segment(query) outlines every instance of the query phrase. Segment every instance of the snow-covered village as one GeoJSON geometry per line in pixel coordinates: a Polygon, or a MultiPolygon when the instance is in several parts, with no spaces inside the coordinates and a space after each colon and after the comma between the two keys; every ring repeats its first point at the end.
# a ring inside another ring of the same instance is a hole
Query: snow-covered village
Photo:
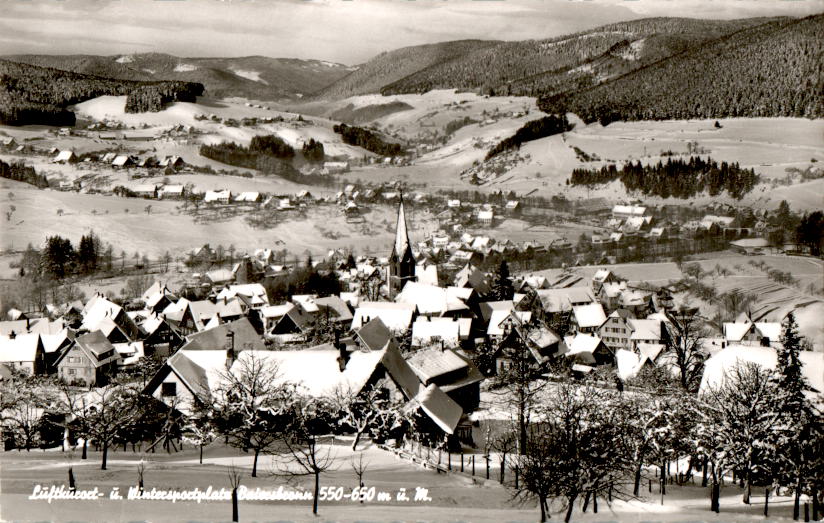
{"type": "MultiPolygon", "coordinates": [[[[344,482],[347,497],[366,497],[380,468],[409,468],[483,493],[492,488],[521,511],[535,503],[542,522],[556,512],[567,521],[593,517],[601,510],[660,512],[689,503],[690,510],[812,518],[820,515],[821,447],[821,392],[824,388],[824,355],[801,336],[792,310],[780,321],[762,321],[744,296],[726,295],[726,321],[706,317],[707,311],[688,305],[679,289],[695,281],[699,274],[663,286],[624,279],[619,268],[599,268],[586,277],[574,267],[553,275],[511,275],[505,260],[487,274],[468,261],[449,281],[412,245],[401,195],[393,250],[378,258],[331,252],[328,259],[287,266],[273,264],[273,250],[263,248],[241,256],[228,268],[190,274],[179,289],[147,276],[133,278],[122,296],[95,294],[87,299],[45,303],[41,311],[10,310],[0,326],[4,445],[13,462],[21,451],[38,462],[60,454],[64,462],[48,470],[67,476],[71,488],[92,475],[90,463],[146,490],[162,469],[232,463],[239,477],[290,480],[308,493],[308,512],[337,513],[328,503],[345,503],[324,487],[344,482]]],[[[93,238],[84,238],[79,251],[94,249],[93,238]]]]}
{"type": "Polygon", "coordinates": [[[760,0],[506,0],[221,1],[5,0],[0,18],[0,522],[340,522],[783,523],[824,520],[824,17],[821,0],[783,2],[760,0]]]}

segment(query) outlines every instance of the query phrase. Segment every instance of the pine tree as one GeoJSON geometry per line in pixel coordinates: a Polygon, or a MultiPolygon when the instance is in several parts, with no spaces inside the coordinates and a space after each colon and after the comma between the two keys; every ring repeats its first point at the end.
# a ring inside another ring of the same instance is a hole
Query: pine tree
{"type": "Polygon", "coordinates": [[[508,266],[505,260],[502,260],[494,276],[493,287],[491,292],[493,300],[500,301],[505,301],[512,300],[514,296],[514,287],[510,278],[508,266]]]}
{"type": "Polygon", "coordinates": [[[776,390],[776,397],[774,410],[782,414],[781,429],[778,436],[777,453],[779,457],[778,482],[794,491],[794,519],[798,519],[800,510],[800,497],[803,491],[809,492],[814,489],[814,457],[811,453],[813,441],[820,437],[822,426],[820,414],[815,412],[804,393],[811,389],[802,372],[802,364],[799,356],[802,340],[797,331],[797,326],[793,313],[789,313],[784,321],[781,342],[781,346],[777,348],[777,365],[772,381],[776,390]]]}

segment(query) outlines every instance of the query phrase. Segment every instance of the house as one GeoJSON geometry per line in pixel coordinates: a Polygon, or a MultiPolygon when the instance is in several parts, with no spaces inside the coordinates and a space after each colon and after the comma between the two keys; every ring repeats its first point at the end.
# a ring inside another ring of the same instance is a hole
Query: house
{"type": "Polygon", "coordinates": [[[257,203],[261,201],[261,196],[259,192],[251,191],[242,192],[235,196],[234,201],[237,202],[253,203],[257,203]]]}
{"type": "Polygon", "coordinates": [[[96,331],[76,337],[73,345],[68,348],[60,355],[55,364],[57,371],[58,378],[69,385],[100,386],[107,384],[109,377],[113,375],[116,370],[120,357],[113,344],[100,331],[96,331]]]}
{"type": "Polygon", "coordinates": [[[735,252],[747,255],[763,254],[765,252],[769,249],[770,243],[766,238],[746,238],[730,242],[730,248],[735,252]]]}
{"type": "Polygon", "coordinates": [[[515,216],[520,216],[522,208],[519,201],[511,200],[506,203],[505,207],[505,211],[508,215],[515,216]]]}
{"type": "Polygon", "coordinates": [[[352,323],[352,329],[357,329],[366,324],[371,320],[379,317],[386,327],[395,335],[403,335],[410,329],[415,311],[415,306],[407,303],[377,302],[364,301],[359,303],[355,311],[352,323]]]}
{"type": "Polygon", "coordinates": [[[598,336],[602,339],[607,347],[614,351],[621,349],[631,349],[631,339],[632,329],[628,322],[628,320],[636,318],[632,312],[625,309],[617,309],[611,313],[597,331],[598,336]]]}
{"type": "Polygon", "coordinates": [[[148,156],[141,159],[137,162],[137,166],[141,168],[151,168],[157,166],[159,163],[156,157],[152,156],[148,156]]]}
{"type": "Polygon", "coordinates": [[[511,323],[512,327],[497,346],[492,356],[494,363],[494,372],[499,375],[506,372],[513,364],[514,351],[519,351],[526,347],[535,362],[542,365],[554,358],[565,353],[567,349],[563,341],[557,334],[542,323],[535,325],[528,325],[521,322],[515,317],[511,323]]]}
{"type": "Polygon", "coordinates": [[[600,291],[601,286],[607,283],[617,283],[621,281],[611,270],[602,268],[596,271],[592,278],[592,289],[597,295],[600,291]]]}
{"type": "Polygon", "coordinates": [[[494,214],[492,210],[480,210],[477,217],[478,221],[481,225],[488,226],[492,226],[494,214]]]}
{"type": "Polygon", "coordinates": [[[662,320],[658,319],[644,319],[628,318],[627,323],[631,331],[630,339],[631,347],[635,352],[639,352],[639,345],[665,345],[668,340],[668,332],[662,320]]]}
{"type": "Polygon", "coordinates": [[[76,163],[78,160],[78,158],[73,151],[69,150],[61,150],[55,157],[52,161],[52,163],[59,163],[63,164],[72,163],[76,163]]]}
{"type": "Polygon", "coordinates": [[[283,315],[278,319],[271,321],[272,327],[266,331],[267,336],[271,337],[281,343],[301,342],[306,340],[315,322],[315,317],[313,313],[308,312],[304,306],[299,303],[292,303],[285,306],[283,315]]]}
{"type": "MultiPolygon", "coordinates": [[[[528,311],[516,311],[512,309],[500,308],[492,310],[487,324],[486,335],[488,339],[497,341],[503,339],[513,325],[529,323],[532,319],[532,312],[528,311]]],[[[481,303],[483,313],[485,303],[481,303]]],[[[491,302],[501,304],[508,302],[491,302]]]]}
{"type": "MultiPolygon", "coordinates": [[[[432,345],[436,345],[442,348],[457,348],[460,344],[461,336],[459,320],[451,318],[430,318],[421,316],[416,319],[412,326],[412,336],[411,345],[414,347],[426,347],[432,345]]],[[[467,323],[471,325],[471,319],[466,317],[467,323]]]]}
{"type": "Polygon", "coordinates": [[[221,190],[217,191],[209,190],[205,192],[204,199],[204,203],[218,203],[229,204],[231,197],[231,193],[228,189],[226,190],[221,190]]]}
{"type": "Polygon", "coordinates": [[[725,340],[729,344],[772,346],[780,341],[782,331],[781,324],[777,322],[752,322],[748,320],[741,322],[725,322],[722,327],[725,340]]]}
{"type": "Polygon", "coordinates": [[[174,185],[166,185],[161,188],[158,192],[158,196],[162,199],[182,199],[185,195],[185,189],[184,185],[180,184],[176,184],[174,185]]]}
{"type": "Polygon", "coordinates": [[[136,163],[133,157],[129,155],[119,155],[114,158],[111,164],[112,167],[116,169],[134,167],[136,163]]]}
{"type": "Polygon", "coordinates": [[[96,295],[87,303],[83,313],[83,319],[79,330],[99,331],[112,343],[121,343],[135,340],[140,337],[140,330],[134,321],[123,308],[100,295],[96,295]]]}
{"type": "Polygon", "coordinates": [[[17,143],[13,137],[3,137],[1,138],[0,139],[0,146],[1,146],[7,149],[12,149],[16,147],[17,143]]]}
{"type": "Polygon", "coordinates": [[[137,196],[149,199],[156,199],[158,196],[158,184],[142,184],[134,187],[133,190],[137,196]]]}
{"type": "Polygon", "coordinates": [[[204,282],[214,286],[227,284],[234,280],[235,275],[230,269],[217,269],[212,271],[207,272],[203,277],[204,282]]]}
{"type": "Polygon", "coordinates": [[[544,311],[549,314],[557,314],[572,311],[574,306],[586,305],[596,302],[595,296],[591,288],[587,286],[575,286],[573,287],[546,289],[538,289],[536,293],[541,302],[544,311]]]}
{"type": "Polygon", "coordinates": [[[326,174],[336,174],[343,173],[349,170],[349,163],[344,161],[331,161],[329,162],[324,162],[321,173],[326,174]]]}
{"type": "Polygon", "coordinates": [[[331,398],[340,393],[357,394],[369,386],[380,386],[386,388],[390,396],[407,401],[415,397],[423,387],[414,372],[405,361],[396,347],[388,346],[381,350],[364,352],[360,351],[351,352],[341,347],[336,348],[328,344],[306,349],[290,351],[261,351],[255,350],[233,353],[224,349],[218,350],[195,351],[181,350],[171,357],[145,387],[143,392],[185,412],[190,412],[195,401],[210,401],[226,383],[226,372],[237,373],[253,360],[277,369],[277,381],[298,384],[304,393],[314,397],[324,397],[331,398]]]}
{"type": "Polygon", "coordinates": [[[451,199],[447,201],[447,207],[451,209],[459,209],[462,205],[460,200],[456,199],[451,199]]]}
{"type": "MultiPolygon", "coordinates": [[[[734,344],[716,353],[706,360],[699,390],[699,394],[704,393],[711,389],[722,387],[735,367],[742,364],[751,363],[757,365],[768,372],[774,370],[777,364],[777,353],[775,348],[734,344]]],[[[798,356],[801,363],[801,372],[811,387],[806,392],[807,397],[812,400],[824,391],[824,353],[812,351],[801,351],[798,356]]]]}
{"type": "Polygon", "coordinates": [[[447,289],[433,285],[412,281],[408,281],[396,298],[396,302],[408,304],[415,307],[417,314],[431,316],[460,316],[469,314],[469,308],[457,295],[456,291],[451,292],[447,289]]]}
{"type": "Polygon", "coordinates": [[[436,385],[453,400],[460,405],[464,413],[473,411],[478,408],[480,397],[480,385],[484,378],[482,374],[471,360],[456,350],[433,347],[417,351],[407,358],[407,362],[424,386],[436,385]]]}
{"type": "Polygon", "coordinates": [[[565,341],[568,348],[567,357],[572,359],[579,364],[591,366],[598,365],[611,365],[615,363],[615,359],[614,352],[608,348],[598,336],[578,332],[575,336],[566,336],[565,341]]]}
{"type": "Polygon", "coordinates": [[[382,350],[389,344],[397,344],[393,337],[391,332],[382,321],[380,318],[374,318],[360,328],[353,331],[353,339],[361,350],[382,350]]]}
{"type": "Polygon", "coordinates": [[[634,205],[615,205],[612,209],[612,218],[624,219],[645,216],[647,211],[646,207],[634,205]]]}
{"type": "Polygon", "coordinates": [[[5,366],[13,370],[29,375],[46,374],[47,368],[45,350],[41,335],[36,333],[18,334],[13,332],[8,336],[0,336],[0,366],[5,366]]]}
{"type": "Polygon", "coordinates": [[[216,301],[224,301],[235,297],[239,295],[248,298],[251,309],[258,309],[269,304],[268,296],[265,288],[260,283],[248,283],[246,284],[230,284],[220,290],[216,297],[216,301]]]}
{"type": "Polygon", "coordinates": [[[601,326],[606,322],[606,316],[600,303],[588,303],[590,304],[573,306],[573,314],[571,318],[571,323],[570,327],[573,332],[588,333],[592,334],[596,333],[601,326]]]}
{"type": "Polygon", "coordinates": [[[163,316],[156,313],[151,315],[142,322],[140,326],[142,330],[146,333],[146,337],[142,341],[144,354],[147,356],[168,356],[184,343],[184,339],[171,325],[163,316]]]}
{"type": "Polygon", "coordinates": [[[242,318],[228,323],[223,323],[211,328],[186,336],[186,341],[180,350],[195,351],[206,351],[216,349],[232,349],[236,351],[249,350],[264,350],[266,347],[263,339],[254,328],[248,318],[242,318]]]}
{"type": "Polygon", "coordinates": [[[165,168],[176,170],[183,168],[185,165],[185,161],[179,156],[167,156],[159,162],[159,166],[165,168]]]}
{"type": "Polygon", "coordinates": [[[353,314],[348,304],[341,297],[332,295],[332,296],[316,298],[313,301],[318,310],[317,315],[328,319],[328,321],[349,326],[353,319],[353,314]]]}

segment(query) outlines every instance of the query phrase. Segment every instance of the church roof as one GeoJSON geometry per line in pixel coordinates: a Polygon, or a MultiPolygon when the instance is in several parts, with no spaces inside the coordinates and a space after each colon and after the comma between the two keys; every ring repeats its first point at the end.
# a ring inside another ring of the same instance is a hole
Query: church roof
{"type": "Polygon", "coordinates": [[[408,250],[411,256],[411,245],[409,241],[407,226],[405,216],[404,203],[402,197],[401,198],[398,209],[398,219],[396,229],[396,235],[393,250],[393,255],[400,259],[404,259],[408,250]]]}

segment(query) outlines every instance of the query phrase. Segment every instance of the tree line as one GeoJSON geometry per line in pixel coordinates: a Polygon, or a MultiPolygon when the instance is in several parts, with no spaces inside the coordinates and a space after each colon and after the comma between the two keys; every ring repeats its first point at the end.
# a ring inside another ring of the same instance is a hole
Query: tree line
{"type": "Polygon", "coordinates": [[[620,170],[613,164],[596,169],[575,168],[567,183],[574,185],[594,186],[620,180],[628,191],[639,191],[644,194],[664,197],[689,198],[706,191],[711,196],[716,196],[724,191],[734,198],[739,199],[752,190],[760,179],[753,169],[741,168],[737,162],[730,164],[723,162],[719,164],[710,158],[705,160],[701,157],[691,156],[688,160],[667,158],[666,164],[660,161],[656,164],[644,165],[639,161],[626,163],[620,170]]]}
{"type": "Polygon", "coordinates": [[[573,127],[567,120],[566,115],[552,115],[527,122],[512,136],[503,140],[494,146],[486,155],[485,160],[489,160],[494,157],[504,152],[515,149],[519,149],[522,144],[526,142],[569,131],[573,127]]]}
{"type": "Polygon", "coordinates": [[[14,162],[10,164],[4,162],[0,159],[0,177],[30,184],[35,186],[41,189],[49,187],[49,183],[45,175],[38,174],[33,167],[25,165],[21,162],[14,162]]]}
{"type": "Polygon", "coordinates": [[[126,112],[160,111],[164,104],[175,100],[190,101],[203,94],[203,84],[177,81],[145,82],[112,79],[70,72],[51,68],[0,60],[0,123],[8,125],[40,124],[66,126],[75,125],[75,115],[65,107],[102,95],[127,96],[126,112]]]}
{"type": "Polygon", "coordinates": [[[333,131],[341,135],[342,140],[346,143],[350,145],[361,147],[380,156],[397,156],[405,154],[400,144],[387,142],[374,132],[360,127],[352,126],[341,123],[333,126],[333,131]]]}
{"type": "Polygon", "coordinates": [[[69,239],[56,235],[48,237],[43,248],[39,250],[29,244],[21,257],[19,276],[24,277],[34,278],[43,277],[53,280],[60,280],[73,275],[85,276],[93,274],[101,269],[111,270],[114,256],[113,249],[110,245],[103,246],[102,240],[92,231],[82,236],[76,249],[69,239]]]}

